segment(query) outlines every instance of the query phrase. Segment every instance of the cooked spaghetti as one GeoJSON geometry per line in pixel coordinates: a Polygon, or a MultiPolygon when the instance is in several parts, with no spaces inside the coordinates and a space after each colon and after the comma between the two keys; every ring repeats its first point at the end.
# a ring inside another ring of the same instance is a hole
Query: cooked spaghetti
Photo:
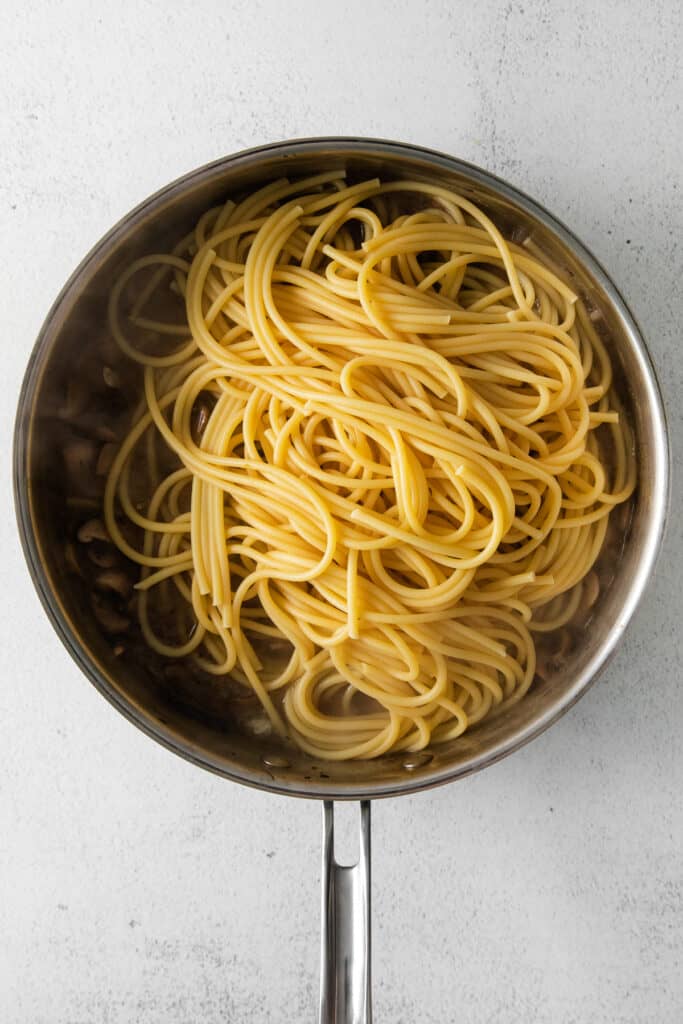
{"type": "Polygon", "coordinates": [[[609,357],[581,301],[530,246],[509,241],[479,207],[444,187],[413,181],[347,183],[341,170],[292,183],[281,179],[240,200],[209,210],[170,254],[148,256],[127,267],[110,294],[110,330],[124,353],[143,367],[144,394],[110,471],[105,496],[105,525],[120,550],[140,566],[138,610],[143,638],[160,656],[190,660],[207,673],[229,677],[256,694],[273,728],[316,757],[335,759],[371,758],[389,751],[413,751],[456,737],[473,724],[522,698],[535,678],[535,632],[554,630],[570,619],[582,601],[582,585],[603,545],[610,511],[632,493],[636,479],[630,433],[612,393],[609,357]],[[158,311],[175,296],[185,304],[180,321],[170,325],[158,311]]]}

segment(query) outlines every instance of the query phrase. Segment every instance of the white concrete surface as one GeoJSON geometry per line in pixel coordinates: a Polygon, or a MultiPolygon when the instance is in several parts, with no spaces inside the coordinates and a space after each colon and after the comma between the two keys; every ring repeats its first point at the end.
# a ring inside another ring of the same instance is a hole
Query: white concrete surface
{"type": "MultiPolygon", "coordinates": [[[[666,391],[676,463],[681,466],[683,377],[681,18],[676,0],[476,3],[273,2],[122,0],[114,4],[36,0],[0,10],[0,236],[3,245],[1,430],[4,485],[0,523],[2,617],[0,712],[0,1020],[5,1024],[296,1024],[312,1020],[317,987],[319,807],[256,794],[200,772],[153,744],[112,711],[74,667],[48,625],[30,584],[17,541],[9,482],[10,440],[16,397],[33,339],[58,288],[87,249],[126,210],[170,179],[225,152],[283,137],[339,133],[395,137],[450,151],[498,172],[545,202],[587,241],[618,282],[645,330],[666,391]]],[[[533,745],[483,774],[438,792],[376,805],[374,820],[374,986],[377,1024],[679,1024],[683,1016],[683,700],[680,682],[682,593],[681,476],[676,474],[668,541],[656,579],[609,673],[572,713],[533,745]]]]}

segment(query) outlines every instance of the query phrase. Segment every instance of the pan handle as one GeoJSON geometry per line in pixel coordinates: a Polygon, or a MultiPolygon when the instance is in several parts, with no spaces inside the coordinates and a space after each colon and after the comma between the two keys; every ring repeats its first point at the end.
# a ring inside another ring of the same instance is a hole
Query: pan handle
{"type": "Polygon", "coordinates": [[[323,812],[322,911],[321,964],[319,1024],[372,1024],[371,994],[371,920],[370,916],[371,846],[371,822],[369,801],[360,802],[360,837],[358,862],[352,866],[339,866],[334,857],[334,803],[325,800],[323,812]]]}

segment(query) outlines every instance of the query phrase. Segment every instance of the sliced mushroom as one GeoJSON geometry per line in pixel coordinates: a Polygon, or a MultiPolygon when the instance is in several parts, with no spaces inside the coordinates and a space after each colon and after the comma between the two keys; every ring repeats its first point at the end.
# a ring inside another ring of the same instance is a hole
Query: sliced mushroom
{"type": "Polygon", "coordinates": [[[192,432],[193,438],[197,441],[201,438],[208,422],[209,416],[207,408],[203,405],[202,405],[192,411],[192,432]]]}
{"type": "Polygon", "coordinates": [[[117,442],[117,434],[111,426],[100,423],[94,428],[94,433],[98,440],[106,442],[117,442]]]}
{"type": "Polygon", "coordinates": [[[58,414],[60,418],[67,421],[71,421],[85,410],[89,399],[89,392],[80,374],[74,376],[69,379],[66,388],[64,400],[59,410],[58,414]]]}
{"type": "Polygon", "coordinates": [[[99,574],[96,578],[95,585],[101,590],[107,591],[115,593],[124,601],[128,599],[133,589],[131,581],[124,571],[120,569],[108,569],[99,574]]]}
{"type": "Polygon", "coordinates": [[[571,631],[566,627],[557,631],[552,637],[552,645],[544,646],[539,650],[535,674],[545,681],[556,675],[570,652],[572,640],[571,631]]]}
{"type": "Polygon", "coordinates": [[[214,397],[208,392],[202,392],[196,400],[193,406],[191,416],[191,431],[193,439],[198,445],[205,430],[215,403],[214,397]]]}
{"type": "Polygon", "coordinates": [[[63,455],[67,473],[72,482],[88,481],[88,476],[92,474],[92,470],[97,456],[97,445],[92,439],[75,437],[69,440],[64,446],[63,455]]]}
{"type": "Polygon", "coordinates": [[[95,540],[87,544],[86,551],[91,562],[99,568],[112,568],[118,562],[118,553],[112,544],[95,540]]]}
{"type": "Polygon", "coordinates": [[[112,634],[118,634],[126,632],[130,626],[130,619],[122,615],[99,595],[93,593],[92,597],[93,603],[93,610],[96,618],[99,623],[106,632],[112,634]]]}
{"type": "Polygon", "coordinates": [[[274,732],[273,726],[265,713],[260,710],[254,714],[246,714],[241,717],[240,725],[248,735],[255,737],[271,736],[274,732]]]}
{"type": "Polygon", "coordinates": [[[96,540],[110,542],[112,541],[101,519],[90,519],[80,527],[77,534],[79,541],[86,544],[96,540]]]}
{"type": "Polygon", "coordinates": [[[109,473],[117,451],[117,444],[109,442],[103,445],[99,454],[96,465],[96,473],[101,476],[105,476],[109,473]]]}
{"type": "Polygon", "coordinates": [[[77,509],[83,511],[93,511],[99,509],[101,506],[101,499],[93,497],[73,496],[74,495],[66,497],[66,504],[69,509],[77,509]]]}
{"type": "Polygon", "coordinates": [[[108,366],[103,366],[102,375],[105,383],[109,388],[118,389],[121,387],[121,379],[117,371],[108,366]]]}
{"type": "Polygon", "coordinates": [[[540,678],[543,682],[547,682],[552,675],[552,669],[546,656],[539,656],[537,660],[535,671],[536,676],[540,678]]]}
{"type": "Polygon", "coordinates": [[[524,245],[530,237],[530,229],[524,225],[516,225],[509,233],[509,237],[512,242],[518,245],[524,245]]]}
{"type": "Polygon", "coordinates": [[[244,704],[255,705],[258,701],[254,692],[249,686],[242,684],[234,680],[227,680],[223,688],[226,697],[234,704],[244,704]]]}

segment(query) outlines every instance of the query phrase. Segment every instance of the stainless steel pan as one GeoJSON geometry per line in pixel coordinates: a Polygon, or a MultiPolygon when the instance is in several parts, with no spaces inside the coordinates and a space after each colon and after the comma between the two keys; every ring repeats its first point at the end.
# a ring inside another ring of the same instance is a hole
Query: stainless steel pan
{"type": "Polygon", "coordinates": [[[669,463],[665,421],[658,387],[642,336],[615,286],[584,246],[541,206],[502,181],[473,166],[435,152],[396,143],[349,138],[324,138],[274,144],[234,155],[190,173],[142,203],[100,241],[73,274],[48,315],[31,356],[20,397],[15,436],[14,477],[19,528],[29,569],[48,616],[73,658],[102,694],[133,723],[177,754],[235,782],[286,795],[324,800],[324,829],[320,1022],[366,1022],[371,1020],[370,971],[370,799],[408,793],[449,782],[490,765],[543,732],[586,691],[613,652],[641,596],[660,544],[666,512],[669,463]],[[74,556],[74,534],[88,509],[97,506],[97,486],[74,507],[67,502],[73,459],[88,467],[93,445],[105,441],[108,431],[90,417],[91,438],[69,426],[69,408],[92,399],[111,417],[121,415],[117,400],[87,373],[107,359],[110,385],[119,371],[106,334],[106,300],[117,271],[137,256],[171,246],[206,208],[225,197],[284,174],[295,176],[344,165],[350,176],[412,177],[442,182],[481,204],[517,240],[528,238],[583,296],[614,361],[616,386],[635,429],[639,484],[631,503],[615,513],[599,568],[602,590],[580,642],[564,652],[545,682],[537,682],[526,699],[503,716],[487,721],[455,741],[419,755],[388,755],[372,762],[326,763],[280,745],[271,738],[254,739],[239,730],[231,713],[211,692],[167,681],[168,667],[138,655],[123,642],[112,643],[111,625],[93,603],[92,587],[74,556]],[[334,860],[334,800],[361,800],[359,864],[340,868],[334,860]]]}

